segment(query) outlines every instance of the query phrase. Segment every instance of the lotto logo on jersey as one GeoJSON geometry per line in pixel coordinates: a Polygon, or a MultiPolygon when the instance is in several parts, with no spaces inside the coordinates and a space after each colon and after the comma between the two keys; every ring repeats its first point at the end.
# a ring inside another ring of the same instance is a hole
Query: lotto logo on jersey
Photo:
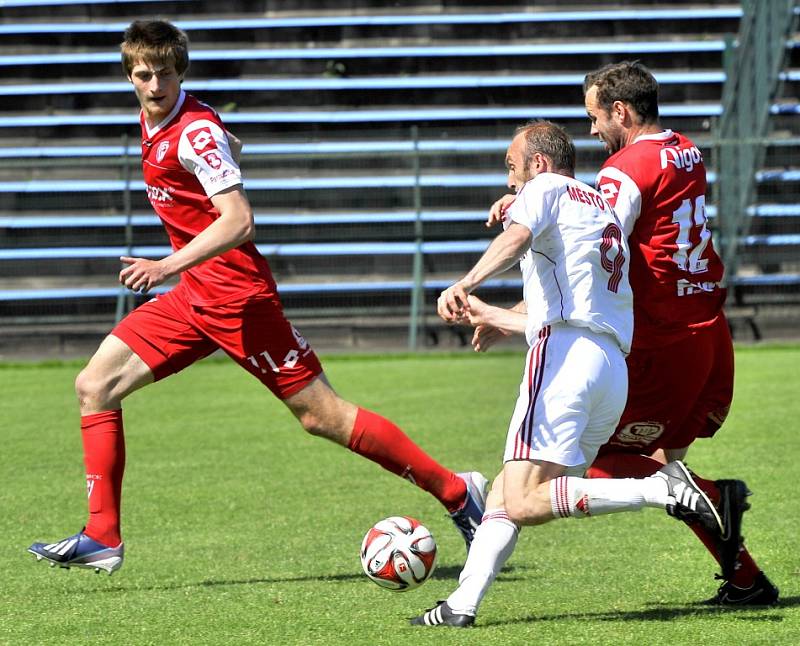
{"type": "Polygon", "coordinates": [[[215,140],[209,128],[207,127],[202,127],[187,135],[194,151],[199,155],[201,155],[211,150],[217,149],[215,140]]]}
{"type": "Polygon", "coordinates": [[[616,202],[618,197],[621,185],[619,181],[610,178],[604,177],[598,181],[598,190],[606,201],[612,208],[616,206],[616,202]]]}

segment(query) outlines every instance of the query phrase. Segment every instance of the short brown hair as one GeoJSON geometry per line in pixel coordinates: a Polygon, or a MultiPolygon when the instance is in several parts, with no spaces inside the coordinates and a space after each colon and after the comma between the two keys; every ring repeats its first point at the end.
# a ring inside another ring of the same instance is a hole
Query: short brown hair
{"type": "Polygon", "coordinates": [[[547,120],[535,120],[517,128],[514,136],[524,134],[526,145],[524,159],[525,166],[528,167],[535,153],[540,153],[550,158],[558,171],[567,171],[570,175],[574,175],[576,156],[575,146],[570,136],[562,127],[547,120]]]}
{"type": "Polygon", "coordinates": [[[593,86],[597,86],[597,105],[608,113],[614,101],[621,101],[630,105],[644,123],[648,124],[657,122],[659,117],[658,104],[658,83],[648,69],[638,61],[625,61],[618,63],[606,65],[597,70],[586,75],[583,88],[585,93],[593,86]]]}
{"type": "Polygon", "coordinates": [[[183,76],[189,66],[188,47],[188,38],[184,32],[167,21],[159,20],[133,21],[126,30],[121,44],[122,64],[126,76],[130,76],[136,63],[141,62],[152,64],[157,63],[174,66],[178,76],[183,76]]]}

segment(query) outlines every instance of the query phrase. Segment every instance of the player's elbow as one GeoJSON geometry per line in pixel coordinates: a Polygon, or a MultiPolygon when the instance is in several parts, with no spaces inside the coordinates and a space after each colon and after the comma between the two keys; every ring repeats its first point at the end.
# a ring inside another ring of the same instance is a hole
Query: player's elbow
{"type": "Polygon", "coordinates": [[[253,213],[249,208],[246,211],[238,214],[236,220],[235,239],[238,245],[255,240],[256,231],[253,213]]]}
{"type": "Polygon", "coordinates": [[[241,234],[242,238],[242,242],[249,242],[254,240],[256,231],[254,219],[252,212],[250,212],[247,221],[243,223],[241,234]]]}

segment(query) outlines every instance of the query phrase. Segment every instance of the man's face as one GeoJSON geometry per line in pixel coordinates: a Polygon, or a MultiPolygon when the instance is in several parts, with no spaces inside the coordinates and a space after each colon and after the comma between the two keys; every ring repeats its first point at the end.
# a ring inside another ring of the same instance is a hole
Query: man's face
{"type": "Polygon", "coordinates": [[[524,133],[519,133],[512,141],[507,151],[506,160],[506,165],[508,170],[507,185],[510,189],[516,193],[520,190],[525,183],[534,177],[537,173],[532,171],[531,165],[526,166],[525,161],[525,151],[526,145],[524,133]]]}
{"type": "Polygon", "coordinates": [[[148,124],[155,125],[161,122],[170,112],[175,105],[180,93],[181,79],[172,65],[149,64],[137,61],[132,70],[129,79],[134,87],[135,93],[144,113],[148,124]]]}
{"type": "Polygon", "coordinates": [[[585,108],[591,122],[590,134],[599,138],[603,143],[608,153],[613,154],[620,150],[624,145],[625,133],[621,124],[613,111],[606,111],[597,104],[597,86],[593,85],[587,91],[585,97],[585,108]]]}

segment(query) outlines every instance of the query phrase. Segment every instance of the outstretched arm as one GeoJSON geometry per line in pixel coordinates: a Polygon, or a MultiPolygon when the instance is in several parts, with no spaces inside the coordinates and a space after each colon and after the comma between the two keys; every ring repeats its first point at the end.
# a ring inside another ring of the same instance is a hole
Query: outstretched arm
{"type": "MultiPolygon", "coordinates": [[[[470,321],[475,327],[471,343],[475,352],[485,352],[501,340],[516,332],[524,333],[526,323],[522,322],[522,329],[519,329],[520,320],[512,324],[503,324],[481,315],[480,309],[476,309],[475,301],[480,300],[475,296],[471,294],[468,298],[470,309],[470,321]],[[495,322],[500,324],[495,326],[495,322]]],[[[513,314],[521,315],[527,322],[526,306],[524,300],[513,306],[507,311],[513,314]]]]}
{"type": "Polygon", "coordinates": [[[469,308],[467,296],[484,281],[516,264],[529,247],[532,238],[531,231],[525,226],[512,221],[508,228],[496,237],[473,268],[460,280],[442,292],[438,301],[438,312],[441,318],[451,324],[463,321],[469,308]]]}
{"type": "Polygon", "coordinates": [[[220,192],[210,198],[213,205],[220,212],[220,216],[186,245],[179,250],[159,260],[122,256],[121,261],[128,266],[120,272],[119,279],[128,289],[145,292],[163,283],[172,277],[212,257],[219,255],[252,239],[255,231],[252,209],[241,185],[236,185],[220,192]]]}

